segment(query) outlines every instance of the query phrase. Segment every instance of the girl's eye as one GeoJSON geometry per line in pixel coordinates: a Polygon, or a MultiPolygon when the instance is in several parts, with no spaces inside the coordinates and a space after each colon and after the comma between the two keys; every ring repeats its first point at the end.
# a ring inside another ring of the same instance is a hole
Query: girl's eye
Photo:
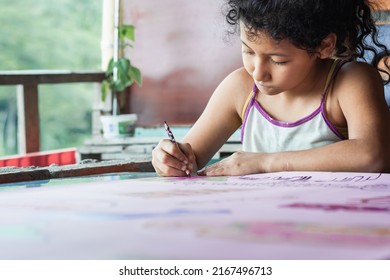
{"type": "Polygon", "coordinates": [[[271,62],[276,65],[283,65],[287,64],[287,61],[276,61],[271,59],[271,62]]]}
{"type": "Polygon", "coordinates": [[[242,50],[243,54],[251,55],[254,55],[254,52],[252,50],[244,49],[243,48],[243,52],[242,50]]]}
{"type": "Polygon", "coordinates": [[[250,51],[243,51],[244,54],[249,55],[254,55],[254,52],[250,51]]]}

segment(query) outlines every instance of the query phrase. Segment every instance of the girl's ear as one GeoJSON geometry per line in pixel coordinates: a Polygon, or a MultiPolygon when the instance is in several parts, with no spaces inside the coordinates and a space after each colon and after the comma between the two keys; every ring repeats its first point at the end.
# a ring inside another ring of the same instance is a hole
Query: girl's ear
{"type": "Polygon", "coordinates": [[[324,59],[328,58],[333,55],[335,48],[337,39],[337,35],[333,33],[330,33],[327,37],[323,39],[320,46],[318,50],[318,55],[320,59],[324,59]]]}

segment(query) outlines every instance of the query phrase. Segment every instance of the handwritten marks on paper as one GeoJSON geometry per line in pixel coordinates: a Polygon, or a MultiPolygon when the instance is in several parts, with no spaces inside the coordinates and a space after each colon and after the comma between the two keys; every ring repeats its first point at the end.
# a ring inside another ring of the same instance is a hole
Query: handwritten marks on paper
{"type": "MultiPolygon", "coordinates": [[[[191,179],[183,178],[166,178],[163,182],[171,184],[187,186],[227,186],[232,187],[236,186],[245,187],[316,187],[326,188],[330,187],[343,188],[351,188],[381,190],[381,189],[390,190],[390,174],[372,173],[344,173],[322,172],[282,172],[278,173],[258,174],[233,177],[191,177],[191,179]]],[[[149,178],[152,180],[156,180],[156,178],[149,178]]]]}

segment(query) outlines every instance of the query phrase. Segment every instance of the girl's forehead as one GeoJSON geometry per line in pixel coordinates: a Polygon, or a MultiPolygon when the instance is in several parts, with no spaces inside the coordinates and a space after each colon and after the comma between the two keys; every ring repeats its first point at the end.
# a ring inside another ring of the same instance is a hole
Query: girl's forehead
{"type": "Polygon", "coordinates": [[[299,53],[303,51],[307,53],[307,51],[302,48],[297,46],[291,41],[287,38],[281,39],[274,39],[267,30],[263,29],[253,29],[249,28],[242,20],[240,20],[239,27],[240,33],[240,37],[242,42],[249,47],[253,49],[267,49],[265,50],[273,49],[287,53],[291,54],[291,55],[298,52],[299,53]]]}
{"type": "Polygon", "coordinates": [[[266,31],[256,31],[256,33],[248,32],[247,28],[242,28],[240,34],[241,41],[248,45],[255,47],[256,46],[272,46],[276,48],[283,48],[287,49],[292,48],[296,48],[286,39],[280,40],[276,40],[271,37],[266,31]]]}
{"type": "Polygon", "coordinates": [[[273,39],[271,35],[265,31],[257,31],[256,33],[248,32],[247,28],[241,26],[240,31],[240,38],[243,44],[252,49],[267,53],[282,53],[286,55],[292,56],[299,53],[306,52],[301,48],[297,47],[287,39],[277,40],[273,39]]]}
{"type": "Polygon", "coordinates": [[[249,30],[248,27],[241,23],[240,26],[240,35],[241,39],[244,39],[249,42],[254,43],[258,43],[259,44],[263,42],[272,42],[278,45],[280,41],[274,40],[270,34],[267,31],[263,30],[249,30]]]}

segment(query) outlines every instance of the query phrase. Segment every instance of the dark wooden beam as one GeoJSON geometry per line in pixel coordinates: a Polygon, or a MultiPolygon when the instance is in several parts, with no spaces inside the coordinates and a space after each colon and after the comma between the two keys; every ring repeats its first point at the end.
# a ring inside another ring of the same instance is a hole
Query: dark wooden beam
{"type": "Polygon", "coordinates": [[[18,151],[22,154],[36,152],[40,151],[40,131],[39,116],[38,93],[38,84],[30,84],[28,85],[18,86],[18,93],[17,91],[18,99],[18,151]]]}
{"type": "Polygon", "coordinates": [[[30,84],[45,84],[68,83],[91,82],[100,82],[105,78],[104,72],[100,71],[80,71],[58,70],[20,70],[16,71],[0,71],[0,85],[7,85],[30,84]]]}
{"type": "Polygon", "coordinates": [[[64,178],[95,175],[112,173],[135,172],[154,172],[154,169],[150,161],[140,162],[131,162],[122,160],[120,161],[106,161],[94,163],[58,166],[38,167],[23,167],[25,168],[8,167],[0,168],[0,184],[7,184],[21,182],[25,182],[37,180],[47,180],[60,178],[64,178]]]}

